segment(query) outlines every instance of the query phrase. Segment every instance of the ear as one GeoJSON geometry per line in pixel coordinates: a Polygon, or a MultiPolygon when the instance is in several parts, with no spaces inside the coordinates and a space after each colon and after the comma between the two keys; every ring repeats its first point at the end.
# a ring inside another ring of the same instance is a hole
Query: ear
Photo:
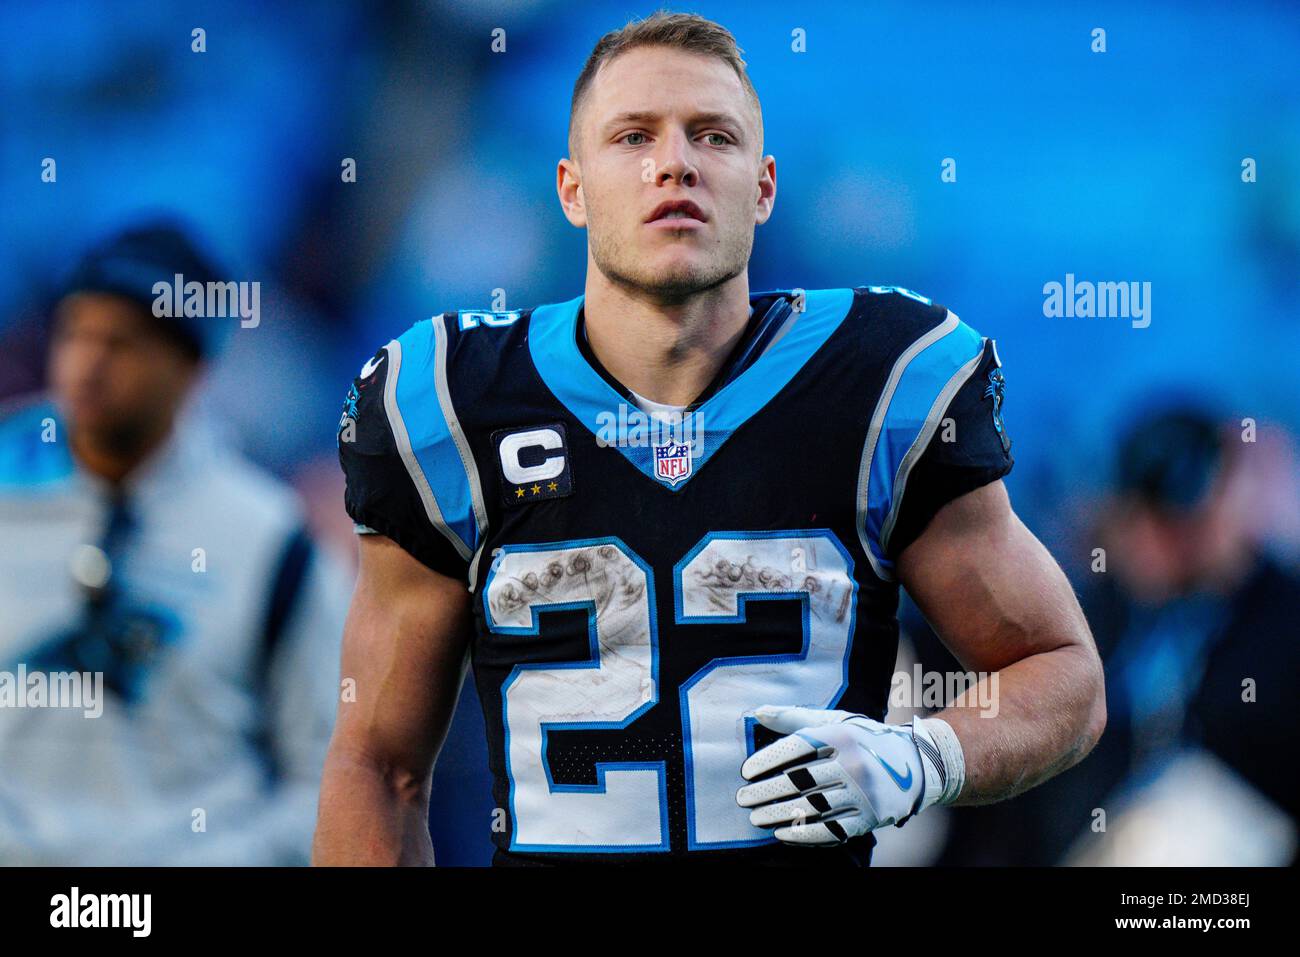
{"type": "Polygon", "coordinates": [[[581,184],[581,170],[573,159],[566,158],[559,161],[557,169],[557,194],[566,217],[571,224],[578,228],[585,228],[587,224],[585,201],[581,184]]]}
{"type": "Polygon", "coordinates": [[[770,218],[775,201],[776,191],[776,173],[774,156],[768,155],[762,159],[760,168],[759,193],[756,208],[756,225],[762,225],[770,218]]]}

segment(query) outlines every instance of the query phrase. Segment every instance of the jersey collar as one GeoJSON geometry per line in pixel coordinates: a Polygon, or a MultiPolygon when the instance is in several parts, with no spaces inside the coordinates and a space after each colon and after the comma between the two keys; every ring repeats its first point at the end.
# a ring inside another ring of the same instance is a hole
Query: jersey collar
{"type": "Polygon", "coordinates": [[[684,416],[678,439],[684,438],[691,446],[684,465],[678,461],[675,475],[666,475],[656,462],[664,456],[654,448],[668,443],[635,428],[636,416],[643,414],[598,373],[583,356],[577,341],[577,318],[585,297],[536,308],[529,319],[528,341],[533,362],[544,384],[580,423],[601,442],[612,444],[638,471],[672,491],[681,491],[735,431],[766,406],[793,378],[847,317],[853,300],[852,288],[806,291],[803,314],[798,314],[786,332],[737,376],[684,416]]]}

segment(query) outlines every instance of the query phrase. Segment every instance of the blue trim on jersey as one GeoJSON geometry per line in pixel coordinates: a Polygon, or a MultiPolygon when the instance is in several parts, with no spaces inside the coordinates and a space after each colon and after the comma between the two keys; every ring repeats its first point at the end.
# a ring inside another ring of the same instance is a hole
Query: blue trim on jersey
{"type": "Polygon", "coordinates": [[[66,427],[52,401],[45,399],[19,407],[0,421],[0,492],[45,490],[72,477],[76,469],[69,449],[66,427]],[[55,442],[42,441],[45,418],[53,419],[55,424],[55,442]]]}
{"type": "MultiPolygon", "coordinates": [[[[744,532],[710,532],[673,567],[674,617],[678,624],[706,624],[745,623],[747,619],[746,604],[756,600],[798,600],[801,606],[802,642],[800,651],[796,653],[720,657],[712,660],[679,686],[679,702],[683,732],[688,850],[701,850],[755,846],[779,843],[774,836],[748,840],[704,843],[696,839],[694,767],[687,695],[690,688],[716,668],[743,664],[799,662],[807,658],[811,645],[810,596],[806,591],[737,593],[737,615],[685,615],[683,609],[684,568],[716,539],[742,540],[822,537],[837,549],[845,562],[845,571],[852,588],[849,629],[841,669],[841,683],[827,708],[834,708],[849,686],[849,666],[855,637],[859,587],[851,554],[830,528],[744,532]]],[[[753,728],[758,720],[746,715],[745,728],[748,755],[755,752],[753,728]]]]}
{"type": "Polygon", "coordinates": [[[746,756],[750,758],[757,750],[755,734],[755,729],[760,723],[757,718],[751,715],[744,716],[744,730],[746,741],[746,756]]]}
{"type": "Polygon", "coordinates": [[[913,357],[904,370],[889,402],[871,460],[866,524],[869,542],[875,558],[887,569],[892,569],[892,562],[884,555],[879,536],[893,505],[896,479],[904,458],[920,434],[940,393],[960,368],[983,350],[983,338],[972,328],[959,320],[954,329],[913,357]]]}
{"type": "Polygon", "coordinates": [[[596,624],[597,610],[593,600],[554,603],[530,606],[533,625],[526,627],[501,626],[494,623],[489,603],[492,582],[498,570],[498,561],[494,559],[482,588],[484,622],[489,631],[496,634],[535,636],[541,634],[539,613],[583,609],[588,610],[588,643],[590,658],[584,661],[550,662],[515,665],[500,688],[502,725],[504,737],[503,761],[508,781],[508,807],[511,821],[510,850],[530,852],[593,853],[620,853],[669,851],[666,761],[596,762],[597,783],[593,785],[559,785],[554,782],[547,753],[549,731],[574,729],[597,730],[625,728],[659,701],[659,641],[653,570],[640,556],[616,536],[602,537],[538,544],[502,546],[497,554],[539,552],[613,544],[646,574],[649,615],[652,689],[649,700],[621,721],[543,722],[541,726],[541,758],[551,792],[606,793],[606,770],[654,770],[658,771],[660,823],[663,840],[659,845],[579,845],[521,844],[516,841],[515,779],[510,764],[510,726],[507,711],[507,691],[521,673],[531,670],[599,669],[599,647],[596,624]]]}
{"type": "Polygon", "coordinates": [[[428,483],[446,525],[458,536],[471,556],[478,548],[478,528],[473,508],[473,495],[461,458],[439,400],[435,365],[436,355],[433,321],[427,320],[416,324],[399,337],[402,353],[395,394],[398,409],[404,422],[412,451],[428,483]]]}
{"type": "MultiPolygon", "coordinates": [[[[671,483],[655,476],[653,448],[648,445],[616,445],[625,458],[642,473],[670,491],[680,491],[728,438],[778,394],[837,329],[850,311],[855,291],[846,288],[806,291],[805,310],[782,337],[754,361],[752,365],[689,414],[701,427],[700,447],[693,452],[690,474],[671,483]]],[[[531,315],[528,340],[533,363],[546,386],[582,425],[595,435],[602,429],[602,422],[619,421],[619,407],[627,402],[583,358],[576,341],[576,322],[583,295],[564,303],[540,306],[531,315]]]]}

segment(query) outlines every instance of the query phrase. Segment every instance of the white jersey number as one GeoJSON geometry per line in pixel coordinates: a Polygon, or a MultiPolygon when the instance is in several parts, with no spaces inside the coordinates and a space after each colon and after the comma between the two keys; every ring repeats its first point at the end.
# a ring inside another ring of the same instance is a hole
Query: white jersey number
{"type": "MultiPolygon", "coordinates": [[[[488,628],[499,634],[539,635],[539,611],[586,609],[592,655],[588,661],[517,665],[501,689],[514,850],[603,852],[668,850],[665,762],[599,762],[596,785],[556,784],[546,761],[547,731],[577,728],[624,728],[658,701],[658,645],[653,578],[648,565],[616,537],[548,546],[510,546],[499,553],[483,592],[488,628]]],[[[766,703],[829,707],[845,689],[856,601],[852,562],[841,543],[827,529],[795,532],[711,533],[674,567],[674,620],[681,625],[744,625],[747,601],[792,600],[802,603],[802,646],[798,653],[717,658],[679,688],[685,754],[688,835],[690,848],[719,848],[771,842],[770,833],[749,824],[747,812],[735,804],[741,765],[753,748],[751,711],[766,703]]]]}

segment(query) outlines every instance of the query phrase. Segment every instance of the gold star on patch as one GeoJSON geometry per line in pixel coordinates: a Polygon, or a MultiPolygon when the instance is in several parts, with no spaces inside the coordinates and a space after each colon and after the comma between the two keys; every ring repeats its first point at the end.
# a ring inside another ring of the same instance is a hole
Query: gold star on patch
{"type": "Polygon", "coordinates": [[[553,491],[551,492],[557,491],[558,487],[557,482],[551,481],[548,485],[548,490],[553,491]]]}
{"type": "Polygon", "coordinates": [[[523,488],[517,487],[515,493],[517,498],[522,498],[525,493],[523,488]]]}
{"type": "Polygon", "coordinates": [[[540,486],[535,484],[531,489],[532,494],[536,495],[540,494],[541,490],[540,486]]]}

